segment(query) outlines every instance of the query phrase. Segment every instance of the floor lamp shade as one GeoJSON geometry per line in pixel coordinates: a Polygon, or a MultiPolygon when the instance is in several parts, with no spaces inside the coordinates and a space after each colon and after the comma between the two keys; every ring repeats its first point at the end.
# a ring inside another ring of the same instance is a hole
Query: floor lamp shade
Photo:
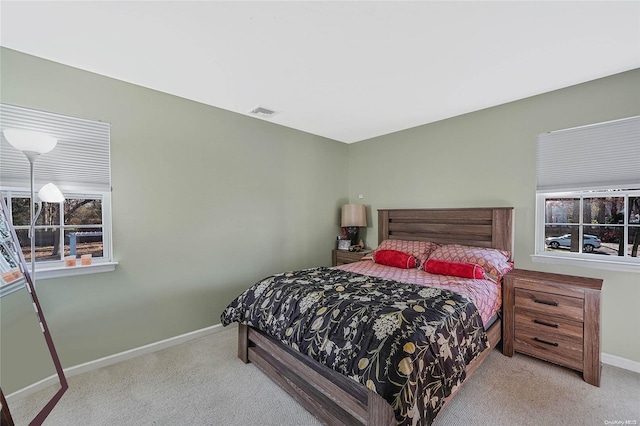
{"type": "Polygon", "coordinates": [[[40,201],[52,203],[59,203],[65,201],[65,197],[58,188],[57,186],[52,183],[48,183],[41,188],[38,192],[38,197],[40,201]]]}
{"type": "Polygon", "coordinates": [[[354,245],[358,243],[358,237],[359,227],[367,227],[366,218],[366,210],[364,205],[360,204],[347,204],[342,206],[341,223],[341,227],[346,228],[347,236],[351,241],[351,245],[354,245]]]}
{"type": "Polygon", "coordinates": [[[51,151],[57,145],[57,139],[51,136],[38,132],[19,129],[5,129],[3,133],[8,142],[17,149],[23,152],[31,152],[41,154],[51,151]]]}

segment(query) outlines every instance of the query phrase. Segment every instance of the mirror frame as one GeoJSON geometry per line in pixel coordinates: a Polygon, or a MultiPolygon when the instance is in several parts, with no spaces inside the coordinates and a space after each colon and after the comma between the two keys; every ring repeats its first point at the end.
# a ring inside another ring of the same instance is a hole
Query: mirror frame
{"type": "MultiPolygon", "coordinates": [[[[25,259],[21,249],[21,246],[12,223],[8,215],[9,211],[4,200],[4,197],[0,195],[0,199],[2,219],[6,222],[7,228],[10,232],[17,256],[16,260],[25,278],[25,287],[30,296],[34,306],[36,318],[39,323],[52,359],[61,387],[37,414],[29,424],[31,426],[37,426],[41,425],[68,388],[68,384],[47,324],[37,296],[31,275],[27,267],[25,259]]],[[[6,425],[10,426],[14,424],[4,395],[0,386],[0,397],[2,408],[1,418],[2,422],[2,426],[6,425]]]]}

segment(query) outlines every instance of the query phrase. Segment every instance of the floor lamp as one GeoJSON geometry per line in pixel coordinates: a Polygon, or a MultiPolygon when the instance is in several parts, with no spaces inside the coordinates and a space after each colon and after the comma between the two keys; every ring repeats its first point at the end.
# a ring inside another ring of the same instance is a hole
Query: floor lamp
{"type": "Polygon", "coordinates": [[[48,152],[54,149],[57,143],[57,139],[43,133],[18,129],[5,129],[3,133],[7,141],[15,148],[23,152],[27,158],[30,164],[30,225],[29,236],[31,244],[31,277],[33,282],[35,282],[35,224],[41,210],[42,202],[64,202],[64,197],[57,187],[51,183],[44,186],[38,193],[40,199],[37,213],[35,212],[34,181],[34,163],[40,155],[48,152]]]}
{"type": "MultiPolygon", "coordinates": [[[[8,223],[17,251],[16,255],[22,265],[24,271],[26,286],[32,300],[34,308],[60,382],[61,387],[57,392],[36,415],[30,425],[41,425],[68,388],[68,384],[37,296],[35,289],[35,224],[42,207],[42,202],[53,202],[60,203],[64,202],[64,196],[54,184],[50,183],[43,186],[38,192],[39,199],[37,213],[35,212],[34,181],[34,164],[39,155],[50,151],[57,145],[57,140],[51,136],[36,132],[17,129],[5,129],[2,133],[11,146],[23,152],[29,161],[30,165],[30,228],[29,236],[31,244],[31,268],[30,275],[26,270],[24,257],[20,248],[20,244],[10,221],[8,223]]],[[[13,421],[4,396],[0,387],[0,398],[2,407],[1,418],[2,425],[12,425],[13,421]]],[[[4,215],[8,217],[8,212],[3,200],[0,196],[0,202],[4,215]]]]}

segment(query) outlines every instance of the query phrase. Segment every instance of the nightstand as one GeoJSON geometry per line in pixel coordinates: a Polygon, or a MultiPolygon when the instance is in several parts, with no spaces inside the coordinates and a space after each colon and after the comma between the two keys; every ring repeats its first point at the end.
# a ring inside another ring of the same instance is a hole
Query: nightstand
{"type": "Polygon", "coordinates": [[[516,351],[582,372],[585,382],[600,387],[600,299],[602,280],[590,278],[514,269],[504,277],[503,298],[503,354],[511,357],[516,351]]]}
{"type": "Polygon", "coordinates": [[[332,266],[337,266],[345,264],[357,262],[361,260],[365,255],[370,253],[373,250],[362,250],[358,252],[352,252],[345,250],[340,250],[334,249],[332,252],[332,266]]]}

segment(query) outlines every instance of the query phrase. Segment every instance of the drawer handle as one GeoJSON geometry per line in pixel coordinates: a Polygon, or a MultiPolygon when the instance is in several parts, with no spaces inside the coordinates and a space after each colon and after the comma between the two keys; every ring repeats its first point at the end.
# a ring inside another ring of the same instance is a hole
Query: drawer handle
{"type": "Polygon", "coordinates": [[[546,341],[538,338],[536,337],[534,337],[533,340],[537,342],[553,346],[558,347],[559,345],[558,343],[546,341]]]}
{"type": "Polygon", "coordinates": [[[553,306],[558,306],[558,302],[552,301],[548,301],[536,299],[533,299],[534,303],[543,304],[553,306]]]}
{"type": "Polygon", "coordinates": [[[559,324],[547,323],[549,322],[542,321],[535,319],[532,321],[537,324],[544,325],[549,327],[558,328],[559,326],[559,324]]]}

